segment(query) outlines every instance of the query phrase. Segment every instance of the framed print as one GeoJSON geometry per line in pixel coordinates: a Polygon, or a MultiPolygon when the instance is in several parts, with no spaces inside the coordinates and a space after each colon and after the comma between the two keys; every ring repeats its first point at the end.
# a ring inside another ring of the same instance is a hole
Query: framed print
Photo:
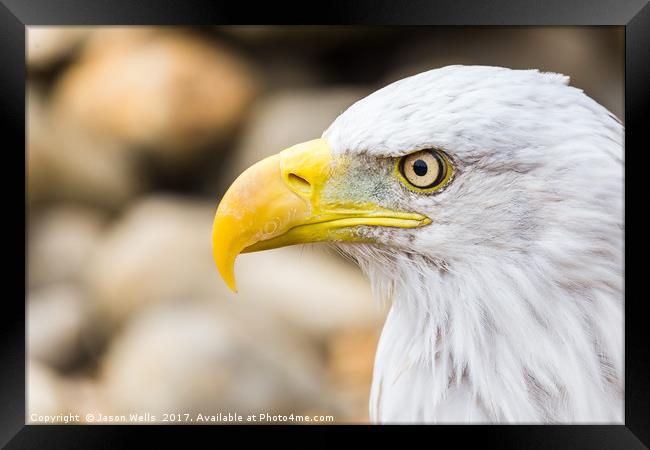
{"type": "MultiPolygon", "coordinates": [[[[487,447],[647,449],[649,393],[643,277],[642,229],[632,217],[643,212],[643,147],[648,102],[650,6],[643,0],[593,3],[535,2],[333,2],[283,13],[274,4],[258,7],[229,3],[26,1],[3,0],[0,6],[3,120],[7,126],[7,175],[24,174],[24,296],[6,296],[2,367],[0,437],[7,448],[121,447],[136,433],[185,437],[254,430],[312,442],[314,431],[324,443],[331,431],[412,432],[463,444],[474,438],[487,447]]],[[[11,219],[5,235],[12,244],[20,221],[11,219]]],[[[7,194],[16,192],[14,181],[7,177],[7,194]]],[[[19,268],[7,254],[6,267],[19,268]]]]}

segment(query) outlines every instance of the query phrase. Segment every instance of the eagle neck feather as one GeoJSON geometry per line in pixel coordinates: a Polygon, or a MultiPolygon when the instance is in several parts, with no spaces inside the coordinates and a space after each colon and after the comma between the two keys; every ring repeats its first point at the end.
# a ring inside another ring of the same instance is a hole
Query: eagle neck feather
{"type": "Polygon", "coordinates": [[[377,351],[370,407],[372,420],[378,422],[485,423],[537,423],[560,422],[585,423],[621,423],[623,419],[622,380],[622,325],[621,280],[615,278],[583,284],[569,285],[563,283],[560,269],[530,255],[501,255],[497,266],[492,255],[474,255],[471,261],[438,262],[416,254],[397,254],[368,246],[355,251],[355,257],[370,279],[375,295],[392,302],[377,351]]]}

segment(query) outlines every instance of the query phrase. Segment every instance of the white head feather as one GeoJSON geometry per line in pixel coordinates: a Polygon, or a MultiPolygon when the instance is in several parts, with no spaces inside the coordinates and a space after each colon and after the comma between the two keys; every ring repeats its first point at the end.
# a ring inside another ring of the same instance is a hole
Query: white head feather
{"type": "Polygon", "coordinates": [[[481,66],[449,66],[400,80],[357,102],[337,118],[323,135],[337,154],[349,153],[370,159],[399,156],[424,148],[441,148],[451,157],[456,175],[446,188],[429,196],[395,186],[376,190],[383,203],[426,214],[434,223],[418,229],[372,228],[363,229],[380,243],[376,245],[340,244],[341,248],[355,258],[368,275],[377,296],[393,300],[377,352],[371,398],[371,417],[379,422],[519,422],[621,423],[623,419],[623,126],[609,112],[578,89],[568,86],[568,76],[481,66]]]}

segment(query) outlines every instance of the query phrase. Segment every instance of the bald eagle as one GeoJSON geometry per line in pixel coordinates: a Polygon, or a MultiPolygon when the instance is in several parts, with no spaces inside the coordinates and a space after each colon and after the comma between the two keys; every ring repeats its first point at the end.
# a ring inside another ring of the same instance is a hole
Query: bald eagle
{"type": "Polygon", "coordinates": [[[623,419],[623,126],[610,112],[569,83],[569,78],[560,74],[482,66],[449,66],[402,79],[353,104],[330,125],[321,138],[293,146],[256,164],[241,174],[224,195],[216,212],[212,237],[214,258],[222,278],[235,291],[234,262],[238,254],[295,244],[327,241],[355,259],[368,276],[375,296],[390,300],[390,308],[377,349],[370,402],[370,416],[374,422],[483,423],[621,423],[623,419]]]}

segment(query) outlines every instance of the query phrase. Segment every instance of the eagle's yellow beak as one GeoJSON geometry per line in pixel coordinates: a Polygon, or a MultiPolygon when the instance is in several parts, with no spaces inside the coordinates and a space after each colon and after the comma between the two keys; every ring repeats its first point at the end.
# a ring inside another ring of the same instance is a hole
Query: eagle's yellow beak
{"type": "Polygon", "coordinates": [[[270,249],[294,244],[324,241],[365,241],[356,231],[356,227],[362,225],[410,228],[429,224],[430,220],[421,214],[392,211],[359,199],[343,198],[350,195],[331,195],[332,185],[325,196],[324,191],[330,181],[345,170],[345,164],[336,164],[328,143],[321,138],[296,145],[256,163],[241,174],[229,188],[218,206],[214,221],[212,235],[213,255],[220,274],[228,286],[236,292],[234,273],[234,262],[239,253],[270,249]]]}

